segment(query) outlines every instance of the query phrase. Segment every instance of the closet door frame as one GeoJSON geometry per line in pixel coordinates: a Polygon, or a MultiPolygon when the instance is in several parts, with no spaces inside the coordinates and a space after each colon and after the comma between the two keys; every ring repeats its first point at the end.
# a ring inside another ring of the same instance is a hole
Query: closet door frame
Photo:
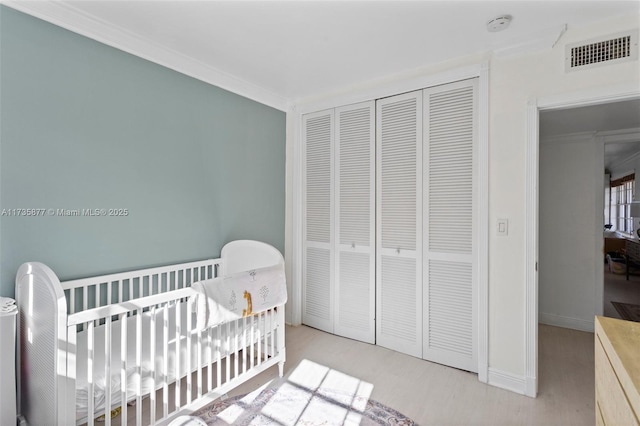
{"type": "Polygon", "coordinates": [[[288,129],[287,133],[288,159],[292,157],[291,192],[291,215],[286,227],[291,230],[291,237],[286,249],[285,258],[291,267],[291,275],[288,280],[291,284],[291,297],[287,307],[288,322],[294,325],[300,325],[302,321],[303,287],[302,282],[304,241],[303,237],[304,217],[304,187],[303,116],[308,113],[395,95],[471,78],[479,77],[478,96],[478,201],[476,214],[474,220],[477,225],[476,230],[478,241],[477,262],[478,299],[478,380],[484,383],[488,382],[488,358],[489,344],[488,321],[489,309],[488,305],[489,223],[488,143],[489,139],[489,62],[486,61],[456,68],[435,74],[423,75],[413,78],[396,78],[384,83],[346,91],[339,95],[312,102],[301,101],[290,106],[287,112],[288,129]]]}

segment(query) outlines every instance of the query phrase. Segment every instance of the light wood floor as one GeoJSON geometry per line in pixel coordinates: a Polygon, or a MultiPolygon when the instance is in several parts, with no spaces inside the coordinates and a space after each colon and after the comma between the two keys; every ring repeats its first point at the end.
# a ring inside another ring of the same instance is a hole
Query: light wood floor
{"type": "Polygon", "coordinates": [[[280,386],[302,360],[306,359],[373,384],[372,398],[403,413],[422,425],[594,425],[594,373],[593,334],[545,325],[539,325],[539,396],[534,399],[477,382],[477,375],[421,360],[379,347],[331,335],[305,326],[286,327],[287,359],[284,379],[278,379],[276,367],[236,389],[230,396],[247,393],[263,385],[280,386]]]}

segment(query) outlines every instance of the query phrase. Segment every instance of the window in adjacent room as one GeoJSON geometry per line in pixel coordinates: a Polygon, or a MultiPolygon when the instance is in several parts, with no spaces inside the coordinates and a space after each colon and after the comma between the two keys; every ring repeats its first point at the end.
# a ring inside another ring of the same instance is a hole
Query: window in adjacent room
{"type": "Polygon", "coordinates": [[[628,234],[633,234],[633,219],[631,216],[631,204],[633,200],[633,195],[635,191],[635,174],[631,174],[618,179],[610,181],[610,187],[609,191],[605,191],[605,221],[609,221],[613,225],[612,230],[614,230],[628,234]]]}

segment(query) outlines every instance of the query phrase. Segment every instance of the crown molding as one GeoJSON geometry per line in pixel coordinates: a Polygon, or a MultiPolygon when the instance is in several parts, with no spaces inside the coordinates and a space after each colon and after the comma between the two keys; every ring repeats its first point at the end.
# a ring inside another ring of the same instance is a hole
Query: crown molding
{"type": "Polygon", "coordinates": [[[161,45],[132,32],[97,18],[78,9],[66,3],[55,1],[28,1],[10,0],[1,2],[8,7],[48,22],[94,40],[155,63],[186,75],[216,86],[252,100],[286,112],[289,107],[290,101],[286,98],[270,90],[234,76],[211,66],[201,61],[161,45]]]}
{"type": "Polygon", "coordinates": [[[497,57],[505,57],[529,54],[547,49],[551,49],[556,46],[564,34],[567,30],[567,24],[563,24],[563,25],[542,31],[535,34],[529,34],[520,38],[519,40],[504,47],[498,47],[493,50],[494,55],[497,57]]]}
{"type": "Polygon", "coordinates": [[[553,143],[553,144],[568,143],[582,142],[592,140],[594,140],[598,133],[594,131],[589,131],[587,132],[580,132],[567,134],[557,135],[552,136],[543,138],[541,136],[539,143],[542,145],[553,143]]]}

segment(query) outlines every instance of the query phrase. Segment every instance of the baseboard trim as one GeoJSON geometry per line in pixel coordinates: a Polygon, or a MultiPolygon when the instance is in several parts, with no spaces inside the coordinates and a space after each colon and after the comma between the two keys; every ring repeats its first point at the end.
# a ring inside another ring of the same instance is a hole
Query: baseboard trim
{"type": "Polygon", "coordinates": [[[594,320],[586,320],[558,315],[539,312],[539,322],[543,324],[555,326],[577,330],[582,331],[590,332],[594,332],[594,320]]]}
{"type": "Polygon", "coordinates": [[[498,370],[490,367],[488,370],[488,384],[523,395],[527,395],[527,389],[525,377],[498,370]]]}
{"type": "Polygon", "coordinates": [[[525,390],[525,395],[534,398],[538,397],[537,396],[537,378],[535,377],[526,377],[525,390]]]}

